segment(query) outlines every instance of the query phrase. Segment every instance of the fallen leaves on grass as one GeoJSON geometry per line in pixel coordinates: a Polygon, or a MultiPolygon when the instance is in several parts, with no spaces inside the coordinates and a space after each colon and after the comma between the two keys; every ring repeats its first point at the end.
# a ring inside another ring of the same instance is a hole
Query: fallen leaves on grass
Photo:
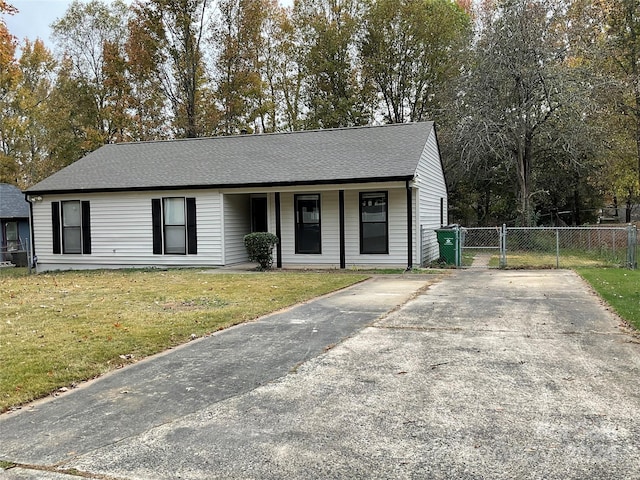
{"type": "Polygon", "coordinates": [[[0,323],[0,362],[3,372],[0,382],[0,412],[102,374],[147,356],[291,305],[363,280],[367,276],[338,273],[268,273],[257,275],[210,274],[194,270],[101,271],[65,272],[27,276],[0,276],[0,291],[13,292],[0,303],[0,316],[6,320],[0,323]]]}

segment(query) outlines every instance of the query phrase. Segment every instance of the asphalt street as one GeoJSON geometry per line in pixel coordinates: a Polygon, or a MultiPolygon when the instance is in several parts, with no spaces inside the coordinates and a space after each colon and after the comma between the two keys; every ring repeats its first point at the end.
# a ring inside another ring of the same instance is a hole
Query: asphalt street
{"type": "Polygon", "coordinates": [[[58,397],[0,416],[0,459],[20,464],[0,473],[0,479],[32,479],[69,480],[73,478],[134,479],[424,478],[429,479],[640,479],[640,388],[640,345],[637,337],[614,317],[576,274],[569,271],[507,271],[477,270],[452,272],[431,285],[432,276],[379,277],[337,293],[208,337],[126,368],[58,397]]]}

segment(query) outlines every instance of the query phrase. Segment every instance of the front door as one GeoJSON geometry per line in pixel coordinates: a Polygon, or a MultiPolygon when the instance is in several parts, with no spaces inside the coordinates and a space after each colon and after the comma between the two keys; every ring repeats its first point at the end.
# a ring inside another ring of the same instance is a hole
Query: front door
{"type": "Polygon", "coordinates": [[[267,204],[267,197],[251,197],[251,232],[268,232],[267,204]]]}

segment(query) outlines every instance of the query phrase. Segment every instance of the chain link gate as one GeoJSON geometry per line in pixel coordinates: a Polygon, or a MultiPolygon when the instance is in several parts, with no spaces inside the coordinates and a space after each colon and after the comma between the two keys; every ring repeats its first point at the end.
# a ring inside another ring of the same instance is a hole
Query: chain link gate
{"type": "Polygon", "coordinates": [[[481,227],[465,228],[460,228],[462,266],[470,268],[497,268],[502,264],[498,260],[501,256],[503,248],[503,230],[499,227],[481,227]]]}

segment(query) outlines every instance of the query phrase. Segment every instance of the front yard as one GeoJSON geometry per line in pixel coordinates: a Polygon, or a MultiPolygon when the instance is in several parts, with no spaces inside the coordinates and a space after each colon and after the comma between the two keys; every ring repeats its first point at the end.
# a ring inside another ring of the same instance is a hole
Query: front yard
{"type": "Polygon", "coordinates": [[[263,315],[344,287],[365,279],[367,275],[338,273],[306,273],[212,274],[197,270],[64,272],[29,276],[13,269],[0,269],[0,276],[0,366],[0,412],[105,373],[126,364],[227,327],[255,319],[263,315]]]}
{"type": "MultiPolygon", "coordinates": [[[[365,279],[367,275],[352,273],[306,273],[272,272],[256,274],[213,274],[195,270],[170,270],[67,272],[26,276],[26,272],[15,269],[0,269],[0,399],[0,412],[47,395],[153,354],[231,326],[344,287],[365,279]]],[[[640,272],[617,268],[577,268],[578,272],[623,319],[640,331],[640,272]]]]}
{"type": "Polygon", "coordinates": [[[618,315],[637,330],[640,330],[640,270],[631,270],[619,268],[580,268],[575,270],[591,285],[601,298],[607,302],[618,315]]]}

